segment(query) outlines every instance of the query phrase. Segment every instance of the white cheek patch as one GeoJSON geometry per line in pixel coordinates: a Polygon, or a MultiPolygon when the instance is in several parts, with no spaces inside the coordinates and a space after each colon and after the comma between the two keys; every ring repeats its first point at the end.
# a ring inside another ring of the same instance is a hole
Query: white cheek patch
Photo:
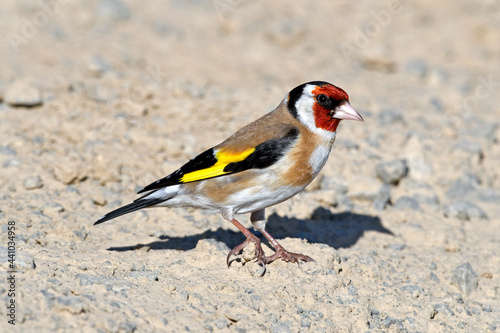
{"type": "Polygon", "coordinates": [[[312,93],[311,92],[315,87],[311,85],[305,85],[302,95],[296,102],[297,115],[298,119],[310,129],[316,128],[315,123],[312,107],[315,101],[312,93]]]}
{"type": "Polygon", "coordinates": [[[335,133],[317,127],[315,121],[313,107],[314,102],[315,104],[314,94],[313,96],[312,91],[317,87],[313,85],[305,85],[302,95],[297,101],[296,104],[297,114],[298,120],[306,126],[312,132],[330,140],[335,140],[335,133]]]}

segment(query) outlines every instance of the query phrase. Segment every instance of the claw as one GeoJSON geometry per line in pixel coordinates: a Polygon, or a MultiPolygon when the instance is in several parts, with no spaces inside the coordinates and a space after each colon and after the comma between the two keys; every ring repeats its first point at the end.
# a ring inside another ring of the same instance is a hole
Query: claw
{"type": "Polygon", "coordinates": [[[266,258],[265,254],[261,246],[260,240],[255,236],[254,235],[250,235],[244,242],[234,248],[229,252],[226,261],[229,269],[230,264],[230,260],[231,256],[235,255],[235,256],[239,254],[250,242],[254,243],[255,247],[255,254],[253,259],[256,259],[256,262],[261,266],[265,268],[266,258]]]}
{"type": "Polygon", "coordinates": [[[274,254],[270,256],[265,258],[265,264],[270,263],[274,261],[279,258],[285,261],[285,262],[300,263],[300,261],[309,262],[315,262],[315,260],[308,256],[301,254],[290,252],[286,250],[278,243],[276,239],[269,234],[264,228],[260,229],[260,230],[263,235],[267,238],[275,250],[274,254]]]}
{"type": "Polygon", "coordinates": [[[275,247],[275,253],[269,257],[265,257],[265,263],[267,264],[272,262],[276,260],[277,259],[281,259],[285,261],[286,262],[296,263],[300,264],[300,261],[309,262],[314,262],[316,261],[312,258],[306,255],[290,252],[284,249],[281,245],[277,244],[275,247]]]}
{"type": "Polygon", "coordinates": [[[251,240],[249,239],[251,238],[247,238],[244,242],[234,248],[228,253],[226,261],[227,263],[228,269],[230,266],[230,257],[234,255],[236,256],[237,255],[246,247],[251,240]]]}

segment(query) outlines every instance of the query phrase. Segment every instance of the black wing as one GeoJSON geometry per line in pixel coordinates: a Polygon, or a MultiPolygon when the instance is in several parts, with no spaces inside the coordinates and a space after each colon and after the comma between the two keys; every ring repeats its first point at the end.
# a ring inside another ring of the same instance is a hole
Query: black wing
{"type": "Polygon", "coordinates": [[[218,149],[212,148],[202,153],[188,162],[180,168],[168,176],[150,184],[137,193],[141,193],[169,186],[212,178],[239,172],[253,168],[262,169],[270,166],[277,162],[288,150],[298,138],[299,132],[298,128],[292,127],[283,137],[268,140],[252,148],[246,150],[242,153],[233,155],[225,153],[222,149],[218,149]]]}

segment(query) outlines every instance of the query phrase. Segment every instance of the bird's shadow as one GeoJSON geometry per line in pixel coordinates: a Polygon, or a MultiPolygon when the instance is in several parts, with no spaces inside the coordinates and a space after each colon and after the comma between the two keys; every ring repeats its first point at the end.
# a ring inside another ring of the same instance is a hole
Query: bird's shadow
{"type": "MultiPolygon", "coordinates": [[[[307,239],[311,243],[320,243],[325,244],[336,249],[341,248],[348,248],[355,244],[360,237],[367,231],[373,230],[381,233],[393,235],[393,233],[382,225],[380,218],[376,216],[365,215],[348,212],[338,213],[334,214],[327,209],[319,206],[313,213],[310,219],[303,220],[294,218],[282,217],[274,213],[269,216],[266,230],[277,239],[287,238],[286,237],[307,239]]],[[[159,236],[159,240],[145,244],[138,244],[127,246],[107,248],[110,251],[128,251],[147,247],[151,250],[163,250],[167,249],[186,250],[194,249],[199,241],[203,239],[214,239],[223,242],[231,249],[244,241],[244,237],[241,233],[225,229],[219,228],[214,231],[209,230],[202,233],[183,237],[171,237],[167,235],[159,236]]],[[[264,238],[262,242],[267,242],[264,238]]]]}

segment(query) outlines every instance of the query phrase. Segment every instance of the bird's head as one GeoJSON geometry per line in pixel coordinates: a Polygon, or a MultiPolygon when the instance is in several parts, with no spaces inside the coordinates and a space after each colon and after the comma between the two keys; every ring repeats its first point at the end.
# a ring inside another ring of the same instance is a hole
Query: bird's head
{"type": "Polygon", "coordinates": [[[349,103],[349,97],[344,90],[329,83],[321,81],[316,81],[303,84],[293,89],[288,95],[286,99],[286,104],[291,114],[310,129],[312,131],[319,134],[324,134],[324,131],[331,132],[335,132],[339,123],[343,119],[347,119],[360,121],[364,121],[362,117],[349,103]]]}

